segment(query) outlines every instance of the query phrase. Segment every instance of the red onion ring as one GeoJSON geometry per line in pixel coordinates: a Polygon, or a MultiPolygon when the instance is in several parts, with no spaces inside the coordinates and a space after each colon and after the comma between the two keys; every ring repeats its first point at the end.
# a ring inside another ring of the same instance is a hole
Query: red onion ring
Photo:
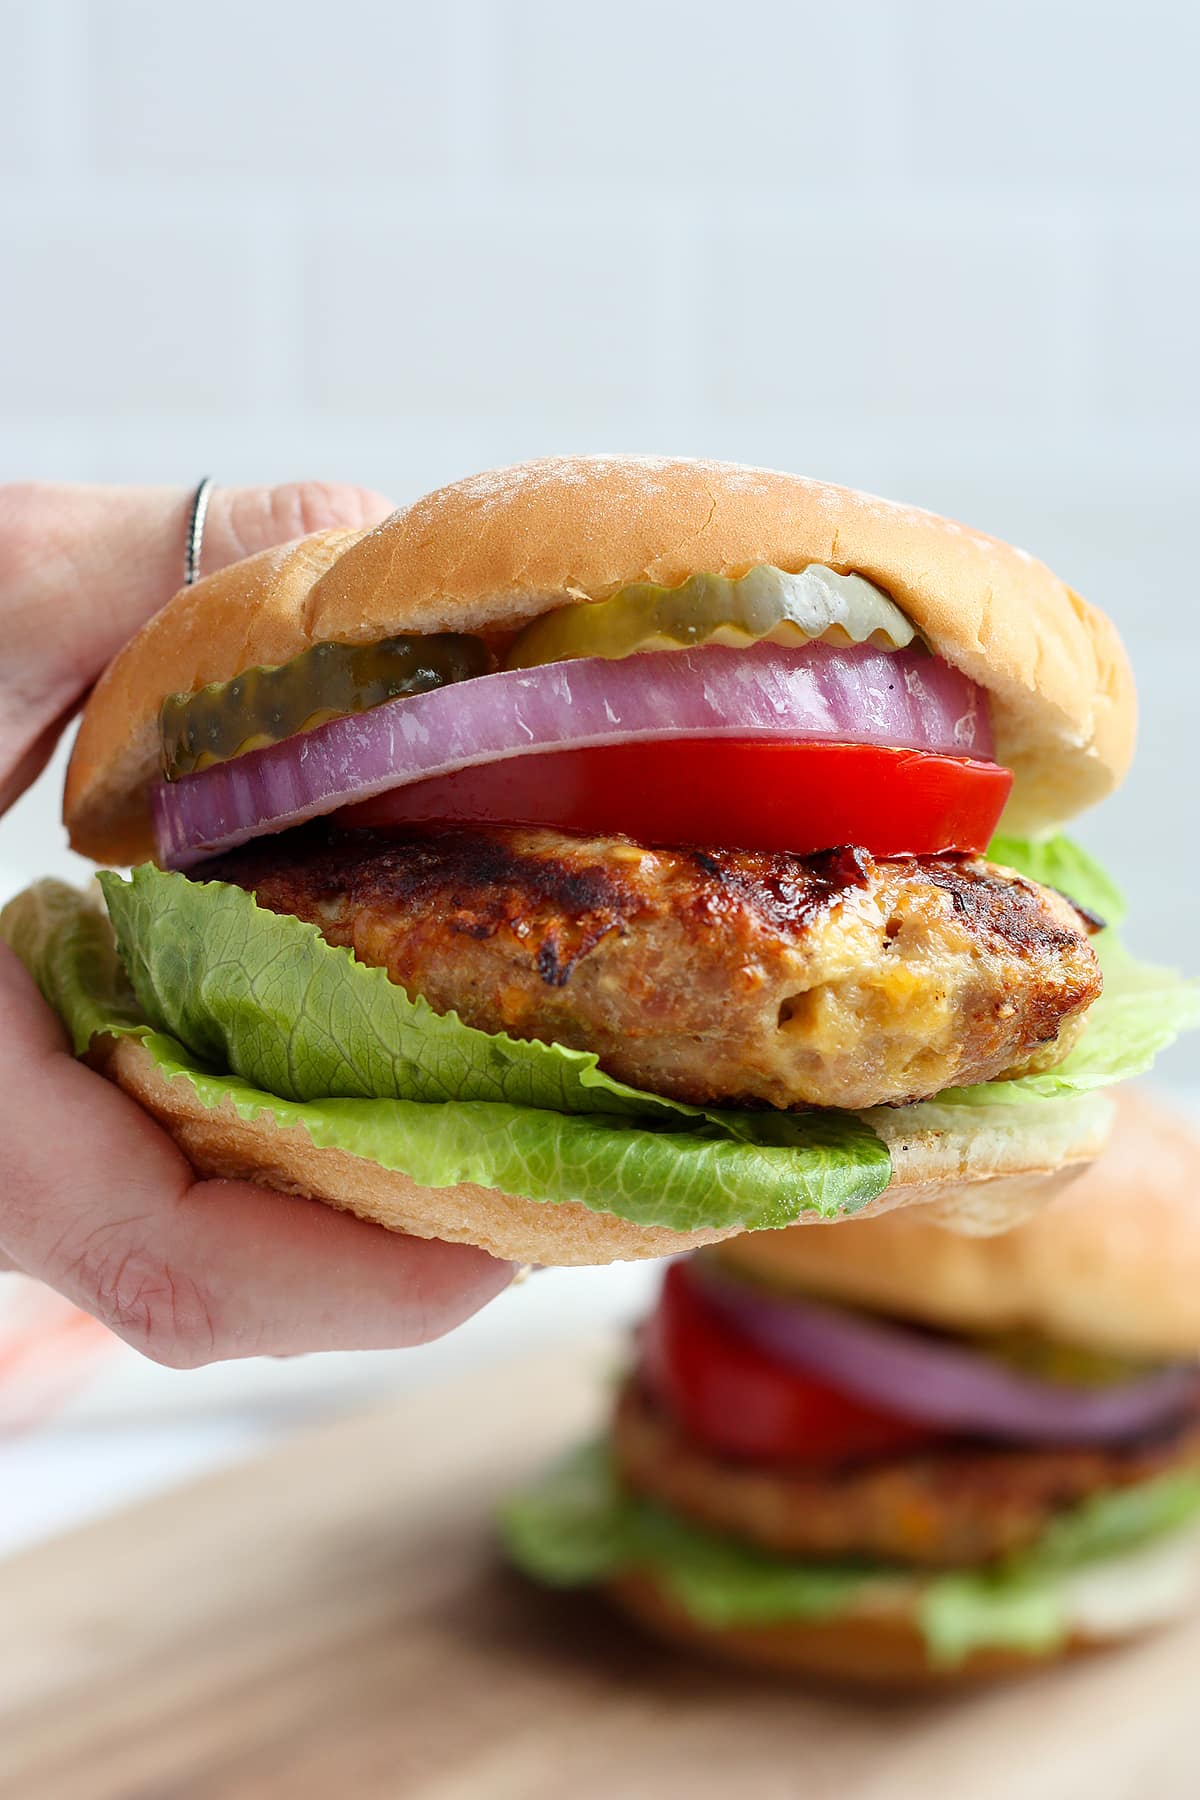
{"type": "Polygon", "coordinates": [[[752,1342],[785,1365],[822,1376],[836,1386],[899,1417],[973,1437],[1037,1443],[1114,1444],[1133,1441],[1181,1418],[1200,1403],[1200,1369],[1177,1365],[1119,1385],[1092,1389],[1041,1380],[1008,1368],[969,1346],[895,1323],[803,1299],[779,1296],[705,1267],[689,1269],[707,1300],[752,1342]]]}
{"type": "Polygon", "coordinates": [[[154,789],[153,801],[158,860],[165,867],[182,868],[260,835],[281,830],[393,788],[505,757],[551,749],[671,738],[729,736],[856,742],[990,760],[992,745],[986,695],[961,673],[919,648],[887,653],[868,646],[786,648],[763,643],[741,649],[718,647],[637,654],[618,661],[591,658],[493,674],[389,702],[154,789]]]}

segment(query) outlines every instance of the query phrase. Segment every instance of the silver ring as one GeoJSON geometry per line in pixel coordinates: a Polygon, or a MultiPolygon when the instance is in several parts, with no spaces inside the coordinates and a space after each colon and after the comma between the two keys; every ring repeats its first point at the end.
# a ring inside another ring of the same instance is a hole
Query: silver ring
{"type": "Polygon", "coordinates": [[[189,510],[184,557],[184,586],[191,586],[199,577],[203,535],[209,502],[214,485],[213,478],[205,476],[194,491],[189,510]]]}

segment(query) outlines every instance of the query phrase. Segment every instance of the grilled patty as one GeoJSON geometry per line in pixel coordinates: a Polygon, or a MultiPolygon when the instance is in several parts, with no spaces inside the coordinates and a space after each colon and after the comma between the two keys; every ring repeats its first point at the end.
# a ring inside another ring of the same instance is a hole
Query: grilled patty
{"type": "Polygon", "coordinates": [[[761,1468],[719,1458],[693,1443],[633,1379],[619,1397],[612,1440],[619,1476],[632,1491],[652,1498],[695,1522],[780,1554],[817,1558],[870,1558],[934,1567],[974,1566],[1032,1545],[1061,1511],[1077,1506],[1095,1494],[1142,1482],[1177,1468],[1200,1467],[1200,1420],[1193,1418],[1171,1434],[1130,1449],[1000,1448],[961,1443],[898,1457],[838,1467],[761,1468]]]}
{"type": "Polygon", "coordinates": [[[454,1011],[473,1027],[595,1051],[605,1071],[636,1086],[688,1101],[855,1108],[920,1101],[952,1085],[967,1085],[1048,1066],[1065,1055],[1102,983],[1085,918],[1059,894],[978,860],[912,857],[878,862],[861,849],[843,849],[809,857],[730,850],[650,850],[624,838],[582,838],[539,828],[449,828],[341,835],[319,826],[256,842],[205,865],[201,874],[252,889],[262,907],[299,916],[441,1012],[454,1011]]]}

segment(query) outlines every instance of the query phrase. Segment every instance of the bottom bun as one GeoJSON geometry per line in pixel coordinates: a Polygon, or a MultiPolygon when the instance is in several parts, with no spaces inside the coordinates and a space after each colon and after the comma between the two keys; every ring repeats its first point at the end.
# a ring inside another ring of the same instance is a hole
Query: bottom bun
{"type": "Polygon", "coordinates": [[[1116,1109],[1107,1095],[1095,1091],[1068,1099],[975,1106],[939,1104],[936,1100],[901,1108],[875,1108],[861,1114],[886,1144],[892,1157],[893,1177],[888,1189],[856,1218],[870,1217],[916,1203],[929,1207],[924,1217],[962,1233],[988,1236],[1006,1232],[1045,1205],[1088,1168],[1105,1147],[1111,1134],[1116,1109]]]}
{"type": "MultiPolygon", "coordinates": [[[[245,1179],[318,1200],[403,1234],[473,1244],[504,1260],[548,1266],[594,1265],[679,1254],[737,1234],[741,1226],[680,1233],[664,1227],[649,1227],[575,1203],[542,1203],[471,1184],[426,1188],[399,1173],[340,1149],[316,1146],[300,1126],[279,1127],[270,1116],[243,1121],[229,1099],[215,1109],[204,1105],[186,1078],[165,1076],[143,1045],[133,1038],[107,1039],[94,1046],[92,1061],[166,1128],[200,1175],[245,1179]]],[[[970,1232],[1002,1231],[1052,1197],[1097,1155],[1108,1135],[1112,1105],[1100,1096],[1022,1106],[878,1108],[866,1116],[892,1151],[893,1177],[887,1190],[855,1216],[861,1218],[912,1204],[931,1204],[939,1221],[970,1232]]]]}
{"type": "Polygon", "coordinates": [[[1101,1648],[1110,1641],[1075,1635],[1049,1656],[999,1648],[977,1649],[953,1664],[932,1663],[916,1625],[900,1615],[860,1616],[826,1621],[792,1620],[768,1624],[708,1628],[696,1622],[653,1575],[640,1570],[613,1579],[606,1590],[619,1607],[655,1635],[709,1657],[780,1675],[814,1677],[868,1686],[907,1689],[948,1688],[1028,1674],[1070,1655],[1101,1648]]]}

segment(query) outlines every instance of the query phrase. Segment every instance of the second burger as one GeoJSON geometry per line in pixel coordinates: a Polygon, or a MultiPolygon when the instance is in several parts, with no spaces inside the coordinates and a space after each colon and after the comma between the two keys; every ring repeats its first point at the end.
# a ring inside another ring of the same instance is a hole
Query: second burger
{"type": "Polygon", "coordinates": [[[1032,1668],[1068,1651],[1119,1641],[1171,1618],[1200,1599],[1200,1141],[1136,1094],[1124,1100],[1112,1147],[1073,1191],[1006,1236],[980,1239],[942,1230],[912,1211],[857,1224],[745,1237],[670,1268],[618,1399],[608,1440],[514,1503],[507,1518],[510,1550],[527,1572],[552,1585],[603,1582],[623,1608],[669,1640],[767,1668],[902,1685],[980,1678],[1032,1668]]]}

